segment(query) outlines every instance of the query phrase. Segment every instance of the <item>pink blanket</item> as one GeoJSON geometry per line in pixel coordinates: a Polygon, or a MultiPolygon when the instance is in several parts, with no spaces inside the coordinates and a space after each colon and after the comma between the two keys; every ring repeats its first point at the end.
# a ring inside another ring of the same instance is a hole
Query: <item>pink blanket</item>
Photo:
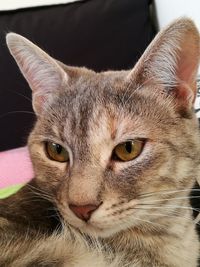
{"type": "Polygon", "coordinates": [[[30,159],[29,154],[27,147],[23,147],[21,148],[15,149],[3,152],[0,152],[0,189],[14,185],[23,184],[31,180],[34,176],[32,166],[30,159]]]}

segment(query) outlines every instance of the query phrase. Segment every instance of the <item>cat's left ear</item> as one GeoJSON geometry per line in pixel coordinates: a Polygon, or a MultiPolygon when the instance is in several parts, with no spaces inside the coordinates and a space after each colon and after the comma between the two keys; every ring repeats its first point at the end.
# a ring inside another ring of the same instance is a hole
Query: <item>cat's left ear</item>
{"type": "Polygon", "coordinates": [[[7,44],[10,52],[16,61],[22,73],[26,79],[33,93],[33,108],[37,115],[40,115],[45,107],[47,105],[51,102],[51,98],[55,95],[56,91],[60,89],[68,80],[68,76],[64,70],[60,66],[55,59],[51,57],[42,50],[27,39],[17,34],[13,33],[9,33],[6,37],[7,44]]]}
{"type": "MultiPolygon", "coordinates": [[[[196,78],[199,64],[200,54],[200,39],[198,30],[192,21],[186,18],[182,18],[174,22],[158,34],[146,50],[134,68],[129,74],[128,79],[137,85],[154,85],[164,90],[161,90],[161,96],[172,94],[176,102],[176,106],[183,107],[192,107],[196,96],[196,78]]],[[[151,90],[155,86],[150,86],[151,90]]]]}

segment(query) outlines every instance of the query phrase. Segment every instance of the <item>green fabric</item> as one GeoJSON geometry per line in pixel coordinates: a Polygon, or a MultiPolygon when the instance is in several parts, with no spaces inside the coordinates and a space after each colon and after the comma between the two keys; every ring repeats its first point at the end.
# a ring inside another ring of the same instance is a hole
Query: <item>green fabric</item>
{"type": "Polygon", "coordinates": [[[24,184],[20,184],[18,185],[14,185],[6,188],[0,189],[0,199],[3,199],[8,197],[14,194],[20,189],[24,186],[24,184]]]}

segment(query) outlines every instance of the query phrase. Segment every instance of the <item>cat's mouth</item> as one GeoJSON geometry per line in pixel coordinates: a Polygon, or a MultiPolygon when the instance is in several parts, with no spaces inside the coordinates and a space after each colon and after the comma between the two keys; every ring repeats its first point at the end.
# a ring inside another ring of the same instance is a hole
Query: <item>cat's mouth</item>
{"type": "Polygon", "coordinates": [[[86,222],[81,225],[70,224],[72,227],[90,236],[97,237],[106,238],[104,237],[109,237],[118,232],[114,227],[101,227],[96,224],[94,224],[91,222],[86,222]]]}
{"type": "Polygon", "coordinates": [[[75,217],[76,216],[68,216],[68,214],[67,214],[62,215],[62,216],[65,222],[69,225],[74,229],[79,231],[87,235],[91,236],[95,238],[105,238],[110,237],[121,231],[126,229],[126,228],[131,226],[129,223],[129,225],[117,223],[116,221],[110,221],[106,223],[105,221],[101,220],[95,216],[90,219],[91,220],[85,221],[80,219],[75,217]]]}
{"type": "Polygon", "coordinates": [[[73,215],[71,217],[71,214],[61,212],[61,214],[63,221],[76,230],[77,230],[90,236],[97,237],[108,237],[114,234],[119,231],[118,230],[114,225],[104,225],[97,220],[92,217],[88,220],[86,221],[79,218],[73,215]]]}

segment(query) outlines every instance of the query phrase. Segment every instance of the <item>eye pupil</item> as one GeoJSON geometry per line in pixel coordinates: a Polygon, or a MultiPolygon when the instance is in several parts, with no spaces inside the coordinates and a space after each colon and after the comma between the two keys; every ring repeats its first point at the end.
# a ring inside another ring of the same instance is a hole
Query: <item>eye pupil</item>
{"type": "Polygon", "coordinates": [[[131,153],[132,151],[132,142],[126,142],[125,144],[125,148],[128,153],[131,153]]]}
{"type": "Polygon", "coordinates": [[[60,154],[62,151],[62,146],[58,144],[54,144],[56,145],[56,150],[57,154],[60,154]]]}

